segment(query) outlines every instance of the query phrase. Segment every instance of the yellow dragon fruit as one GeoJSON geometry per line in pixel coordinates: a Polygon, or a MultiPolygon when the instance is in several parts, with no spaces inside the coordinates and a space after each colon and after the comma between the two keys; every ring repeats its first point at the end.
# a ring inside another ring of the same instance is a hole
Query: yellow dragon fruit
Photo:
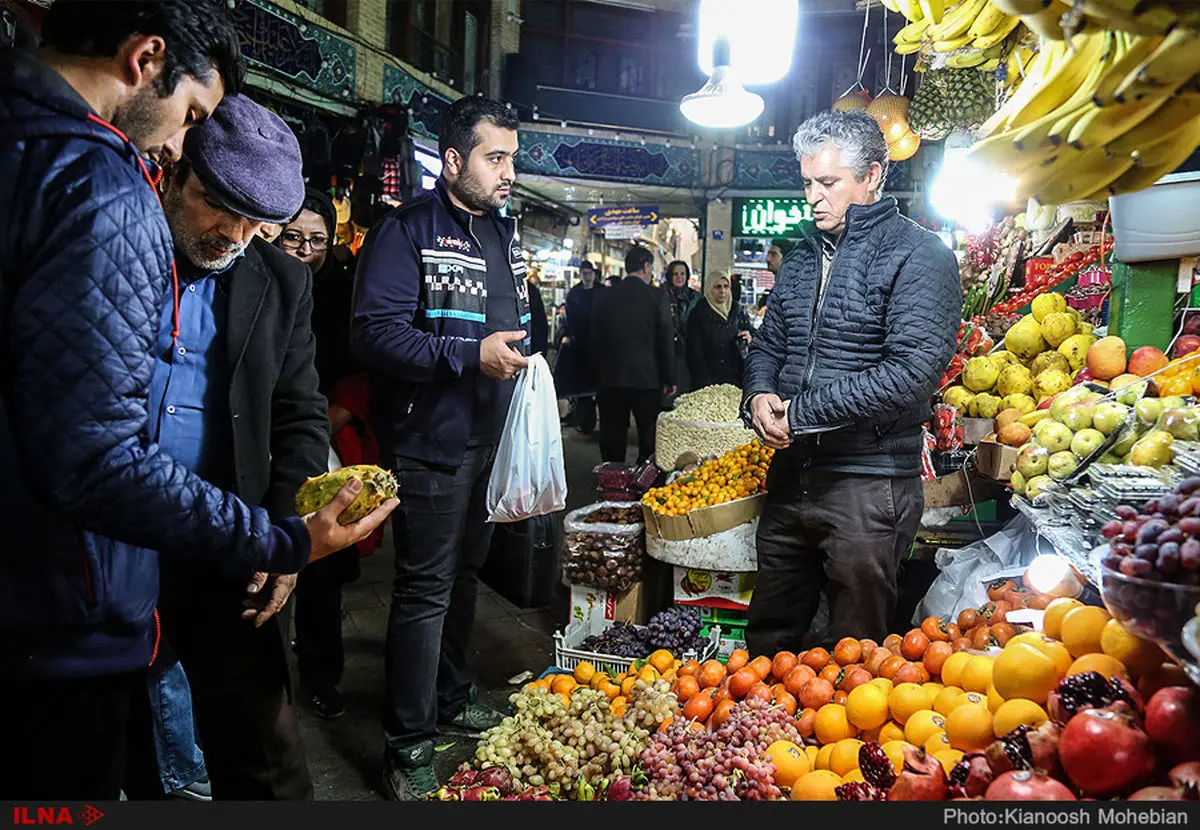
{"type": "Polygon", "coordinates": [[[333,472],[310,478],[301,486],[296,495],[296,512],[302,516],[314,512],[329,504],[351,477],[361,481],[363,486],[354,502],[339,515],[338,520],[341,525],[350,524],[366,516],[385,501],[397,495],[397,482],[389,471],[374,465],[354,465],[339,469],[333,472]]]}

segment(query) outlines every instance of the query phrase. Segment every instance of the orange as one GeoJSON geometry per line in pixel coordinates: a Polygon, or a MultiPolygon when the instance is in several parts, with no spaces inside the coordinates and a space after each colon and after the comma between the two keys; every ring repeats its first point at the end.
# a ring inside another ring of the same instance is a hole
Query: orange
{"type": "Polygon", "coordinates": [[[1055,639],[1061,639],[1061,628],[1062,620],[1066,613],[1077,608],[1083,607],[1083,603],[1076,599],[1063,597],[1053,600],[1045,609],[1042,626],[1044,634],[1055,639]]]}
{"type": "Polygon", "coordinates": [[[1055,664],[1059,679],[1065,676],[1073,659],[1066,646],[1062,643],[1050,637],[1033,632],[1028,632],[1012,638],[1006,646],[1023,643],[1031,645],[1050,657],[1055,664]]]}
{"type": "Polygon", "coordinates": [[[842,777],[842,783],[844,784],[848,783],[865,782],[865,778],[862,773],[861,769],[856,767],[842,777]]]}
{"type": "Polygon", "coordinates": [[[611,679],[607,672],[595,671],[590,679],[588,684],[591,689],[597,690],[606,683],[611,682],[611,679]]]}
{"type": "Polygon", "coordinates": [[[574,670],[573,676],[577,683],[581,685],[587,685],[596,671],[594,666],[591,662],[584,660],[577,665],[574,670]]]}
{"type": "Polygon", "coordinates": [[[962,670],[960,686],[966,692],[977,692],[986,694],[986,689],[992,678],[994,658],[989,656],[977,655],[969,659],[962,670]]]}
{"type": "Polygon", "coordinates": [[[838,741],[835,745],[829,760],[829,769],[840,776],[844,776],[852,770],[858,768],[859,764],[858,756],[860,748],[864,745],[862,741],[852,738],[848,738],[838,741]]]}
{"type": "Polygon", "coordinates": [[[555,693],[565,693],[569,695],[578,685],[574,677],[568,674],[556,674],[551,683],[551,690],[555,693]]]}
{"type": "Polygon", "coordinates": [[[965,751],[982,751],[994,740],[993,725],[993,717],[985,705],[960,705],[946,717],[946,735],[952,747],[965,751]]]}
{"type": "Polygon", "coordinates": [[[906,747],[913,746],[909,742],[902,740],[893,740],[882,744],[881,748],[892,763],[895,771],[898,773],[902,771],[904,762],[903,752],[906,747]]]}
{"type": "Polygon", "coordinates": [[[1101,638],[1104,627],[1111,617],[1107,610],[1096,606],[1085,606],[1068,611],[1062,620],[1062,633],[1061,640],[1073,657],[1079,657],[1085,654],[1102,652],[1101,638]]]}
{"type": "Polygon", "coordinates": [[[834,748],[834,744],[829,744],[821,747],[815,760],[814,765],[817,770],[829,770],[829,760],[834,748]]]}
{"type": "Polygon", "coordinates": [[[1128,678],[1128,673],[1123,663],[1115,658],[1103,653],[1093,653],[1083,655],[1074,661],[1067,672],[1068,676],[1090,671],[1098,672],[1108,678],[1118,675],[1124,675],[1128,678]]]}
{"type": "Polygon", "coordinates": [[[996,660],[993,676],[994,691],[1006,700],[1021,698],[1043,705],[1047,700],[1049,693],[1057,686],[1060,676],[1054,660],[1045,653],[1029,643],[1009,643],[996,660]]]}
{"type": "Polygon", "coordinates": [[[832,703],[821,707],[818,711],[815,726],[815,735],[820,744],[832,744],[844,739],[853,737],[857,732],[848,720],[845,706],[832,703]]]}
{"type": "Polygon", "coordinates": [[[784,740],[776,740],[766,750],[766,755],[770,757],[775,766],[774,780],[778,786],[791,788],[796,780],[810,771],[808,756],[802,748],[792,742],[784,740]]]}
{"type": "Polygon", "coordinates": [[[880,728],[877,740],[881,745],[895,741],[902,741],[906,738],[903,728],[894,721],[890,721],[880,728]]]}
{"type": "Polygon", "coordinates": [[[948,776],[953,769],[964,756],[962,751],[954,749],[945,749],[935,753],[934,758],[940,762],[948,776]]]}
{"type": "Polygon", "coordinates": [[[987,706],[994,716],[1000,707],[1006,700],[995,690],[993,677],[993,684],[989,685],[987,693],[987,706]]]}
{"type": "Polygon", "coordinates": [[[1131,633],[1115,619],[1111,619],[1105,625],[1101,634],[1101,648],[1103,653],[1120,661],[1133,676],[1139,677],[1152,671],[1162,664],[1164,655],[1162,649],[1155,643],[1139,638],[1131,633]]]}
{"type": "Polygon", "coordinates": [[[905,739],[910,743],[916,746],[923,746],[935,733],[944,731],[946,722],[944,716],[932,710],[921,710],[910,715],[905,725],[905,739]]]}
{"type": "Polygon", "coordinates": [[[948,687],[953,686],[960,686],[961,682],[961,675],[963,668],[973,655],[969,653],[961,651],[952,655],[943,663],[941,671],[941,680],[944,685],[948,687]]]}
{"type": "Polygon", "coordinates": [[[892,718],[899,724],[905,723],[909,716],[918,710],[930,708],[930,702],[927,694],[920,685],[910,683],[895,685],[888,699],[889,707],[892,718]]]}
{"type": "Polygon", "coordinates": [[[928,755],[934,755],[952,748],[948,738],[944,731],[939,730],[927,740],[923,747],[928,755]]]}
{"type": "Polygon", "coordinates": [[[978,692],[965,692],[959,700],[955,708],[965,705],[975,705],[987,708],[988,704],[986,695],[978,692]]]}
{"type": "Polygon", "coordinates": [[[883,689],[890,694],[890,693],[894,687],[893,681],[887,678],[878,677],[871,681],[870,680],[871,685],[875,685],[883,689]]]}
{"type": "Polygon", "coordinates": [[[931,708],[936,712],[944,716],[949,714],[958,704],[959,700],[965,693],[960,688],[953,686],[948,686],[936,695],[932,705],[924,708],[931,708]]]}
{"type": "Polygon", "coordinates": [[[996,738],[1003,737],[1017,727],[1023,724],[1035,728],[1049,719],[1045,710],[1037,704],[1027,699],[1016,698],[1004,702],[995,712],[993,718],[993,731],[996,738]]]}
{"type": "Polygon", "coordinates": [[[810,771],[816,769],[816,761],[820,751],[820,749],[814,745],[806,745],[804,749],[809,765],[810,771]]]}
{"type": "Polygon", "coordinates": [[[661,673],[663,673],[674,667],[674,657],[669,650],[662,649],[658,649],[649,656],[648,661],[651,665],[661,673]]]}
{"type": "Polygon", "coordinates": [[[867,683],[856,687],[849,692],[846,704],[846,712],[848,721],[860,730],[880,728],[889,718],[889,694],[876,686],[867,683]]]}
{"type": "Polygon", "coordinates": [[[841,786],[842,778],[830,771],[818,769],[799,778],[791,788],[790,799],[797,801],[837,801],[836,787],[841,786]]]}
{"type": "Polygon", "coordinates": [[[659,679],[660,675],[657,669],[652,665],[648,663],[637,673],[637,679],[641,680],[649,685],[659,679]]]}

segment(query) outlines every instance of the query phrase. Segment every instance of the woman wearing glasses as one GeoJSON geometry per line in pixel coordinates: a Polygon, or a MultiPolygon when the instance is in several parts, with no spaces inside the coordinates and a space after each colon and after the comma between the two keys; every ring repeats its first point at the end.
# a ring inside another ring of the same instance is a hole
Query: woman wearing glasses
{"type": "MultiPolygon", "coordinates": [[[[308,264],[314,276],[312,326],[316,342],[315,363],[322,393],[328,399],[332,446],[342,465],[378,463],[378,451],[367,410],[367,380],[364,370],[350,357],[349,326],[354,276],[354,259],[347,249],[336,247],[336,210],[328,195],[309,187],[299,214],[285,226],[275,243],[285,252],[308,264]]],[[[343,669],[341,586],[359,578],[359,558],[377,547],[382,530],[353,547],[334,554],[310,566],[300,574],[295,592],[295,648],[300,682],[315,713],[324,718],[337,718],[346,712],[338,689],[343,669]]]]}

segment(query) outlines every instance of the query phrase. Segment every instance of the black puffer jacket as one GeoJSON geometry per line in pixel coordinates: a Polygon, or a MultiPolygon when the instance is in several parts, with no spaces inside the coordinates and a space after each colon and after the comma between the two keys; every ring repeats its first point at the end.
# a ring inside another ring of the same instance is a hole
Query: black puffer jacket
{"type": "Polygon", "coordinates": [[[920,474],[921,425],[929,416],[929,401],[955,348],[962,300],[955,257],[937,236],[899,215],[895,199],[888,197],[871,206],[851,206],[847,214],[847,230],[839,242],[820,306],[817,301],[821,273],[820,240],[813,237],[798,245],[783,262],[762,324],[753,341],[745,370],[743,412],[749,424],[749,402],[755,394],[773,392],[790,401],[789,418],[795,447],[814,467],[846,473],[903,476],[920,474]]]}

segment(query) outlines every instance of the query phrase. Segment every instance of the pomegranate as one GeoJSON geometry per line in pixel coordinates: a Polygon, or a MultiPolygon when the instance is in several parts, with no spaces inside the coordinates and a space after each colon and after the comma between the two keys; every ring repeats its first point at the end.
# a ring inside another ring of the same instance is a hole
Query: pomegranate
{"type": "Polygon", "coordinates": [[[628,776],[619,776],[608,786],[605,792],[604,800],[609,801],[629,801],[633,798],[632,779],[628,776]]]}
{"type": "MultiPolygon", "coordinates": [[[[886,793],[895,781],[896,776],[893,764],[878,743],[867,741],[859,750],[859,767],[866,782],[886,793]]],[[[871,800],[869,799],[854,799],[858,800],[871,800]]]]}
{"type": "Polygon", "coordinates": [[[1190,784],[1200,788],[1200,762],[1193,761],[1180,764],[1171,769],[1168,775],[1170,782],[1176,786],[1184,786],[1190,784]]]}
{"type": "Polygon", "coordinates": [[[1064,678],[1050,694],[1047,709],[1051,719],[1064,724],[1080,711],[1090,708],[1104,708],[1119,700],[1125,701],[1140,718],[1143,714],[1144,706],[1142,698],[1133,686],[1120,674],[1108,679],[1098,672],[1084,672],[1064,678]]]}
{"type": "Polygon", "coordinates": [[[950,791],[951,798],[973,798],[983,796],[994,778],[994,774],[985,754],[980,752],[974,752],[963,757],[955,766],[949,775],[950,791]]]}
{"type": "Polygon", "coordinates": [[[469,769],[456,771],[448,782],[448,787],[461,788],[476,785],[481,774],[480,771],[469,769]]]}
{"type": "Polygon", "coordinates": [[[1015,770],[1004,773],[996,778],[987,789],[985,797],[987,800],[1006,801],[1072,801],[1077,800],[1073,793],[1062,783],[1037,770],[1015,770]]]}
{"type": "Polygon", "coordinates": [[[1200,691],[1192,687],[1172,686],[1156,691],[1146,706],[1145,728],[1157,751],[1167,763],[1175,765],[1190,761],[1200,761],[1200,691]]]}
{"type": "Polygon", "coordinates": [[[1151,786],[1142,788],[1127,798],[1131,801],[1196,801],[1199,797],[1195,787],[1190,785],[1186,787],[1151,786]]]}
{"type": "Polygon", "coordinates": [[[1058,743],[1062,728],[1053,721],[1047,721],[1035,729],[1023,724],[988,746],[986,753],[992,772],[998,774],[1016,769],[1021,770],[1039,769],[1052,776],[1059,772],[1058,743]]]}
{"type": "Polygon", "coordinates": [[[902,769],[888,793],[887,800],[894,801],[947,800],[949,789],[946,774],[940,762],[920,747],[906,746],[904,750],[904,761],[902,769]]]}
{"type": "Polygon", "coordinates": [[[1058,747],[1060,760],[1068,778],[1086,794],[1100,798],[1108,798],[1132,792],[1148,782],[1154,774],[1156,760],[1150,738],[1138,725],[1128,705],[1120,701],[1105,709],[1087,709],[1073,717],[1061,734],[1058,747]]]}
{"type": "Polygon", "coordinates": [[[869,783],[863,782],[852,782],[850,783],[842,784],[835,788],[835,792],[838,801],[885,801],[889,799],[887,791],[880,789],[869,783]]]}

